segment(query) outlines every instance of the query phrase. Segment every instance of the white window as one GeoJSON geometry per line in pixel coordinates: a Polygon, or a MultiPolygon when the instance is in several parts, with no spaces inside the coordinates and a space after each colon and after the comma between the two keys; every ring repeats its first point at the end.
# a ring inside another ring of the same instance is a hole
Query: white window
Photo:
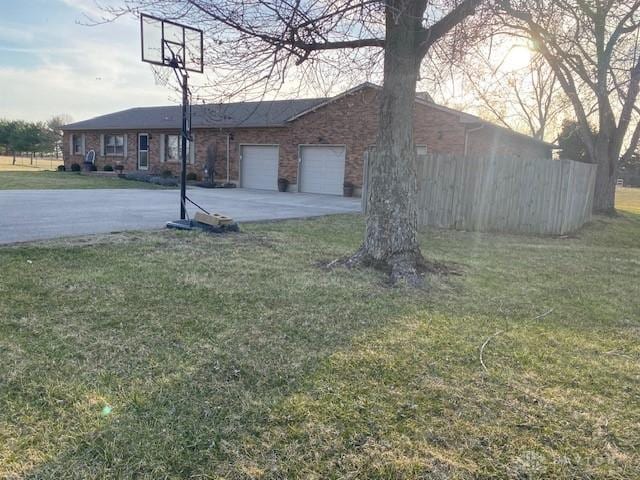
{"type": "Polygon", "coordinates": [[[104,135],[104,154],[107,155],[124,156],[124,135],[104,135]]]}
{"type": "Polygon", "coordinates": [[[72,137],[72,142],[73,154],[76,155],[83,155],[83,148],[82,135],[80,134],[73,134],[72,137]]]}
{"type": "MultiPolygon", "coordinates": [[[[165,156],[164,161],[169,162],[181,162],[182,143],[182,139],[181,135],[165,135],[165,149],[164,147],[165,156]]],[[[193,142],[187,141],[187,163],[193,163],[193,159],[191,149],[191,143],[193,142]]]]}

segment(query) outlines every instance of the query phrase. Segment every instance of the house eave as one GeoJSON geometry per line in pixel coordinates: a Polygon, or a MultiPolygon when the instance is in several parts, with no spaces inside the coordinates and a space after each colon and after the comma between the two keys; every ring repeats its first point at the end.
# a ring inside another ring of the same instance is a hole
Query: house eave
{"type": "MultiPolygon", "coordinates": [[[[60,129],[64,132],[111,132],[134,131],[181,130],[181,125],[173,126],[165,125],[163,126],[142,126],[116,127],[112,126],[98,127],[84,127],[80,126],[76,127],[69,127],[65,126],[60,129]]],[[[194,130],[226,130],[249,129],[263,128],[267,129],[274,128],[280,129],[289,127],[289,124],[263,125],[255,124],[257,125],[199,125],[191,127],[194,130]]]]}

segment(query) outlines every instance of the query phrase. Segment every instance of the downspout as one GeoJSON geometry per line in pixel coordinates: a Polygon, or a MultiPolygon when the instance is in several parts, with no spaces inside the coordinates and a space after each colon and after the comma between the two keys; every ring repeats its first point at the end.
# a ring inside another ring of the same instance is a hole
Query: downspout
{"type": "Polygon", "coordinates": [[[465,130],[464,154],[465,158],[468,154],[469,140],[469,134],[480,130],[484,128],[484,124],[474,128],[468,129],[465,130]]]}
{"type": "Polygon", "coordinates": [[[230,135],[231,134],[227,133],[226,144],[226,183],[229,184],[230,182],[230,176],[229,172],[230,164],[230,135]]]}

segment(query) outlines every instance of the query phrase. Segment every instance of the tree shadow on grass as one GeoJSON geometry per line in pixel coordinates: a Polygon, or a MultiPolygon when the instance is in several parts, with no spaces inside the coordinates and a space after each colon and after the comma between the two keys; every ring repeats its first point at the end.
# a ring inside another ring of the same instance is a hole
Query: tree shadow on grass
{"type": "MultiPolygon", "coordinates": [[[[431,478],[557,478],[602,477],[607,472],[623,475],[639,466],[640,459],[633,449],[634,433],[624,426],[633,423],[633,412],[626,407],[626,388],[636,374],[624,358],[613,356],[602,359],[578,353],[593,341],[595,332],[570,326],[548,328],[541,324],[512,331],[497,339],[489,352],[491,373],[484,372],[478,365],[476,340],[487,325],[465,325],[463,320],[418,310],[406,316],[397,310],[381,324],[368,324],[328,347],[313,347],[323,335],[309,335],[303,348],[312,360],[301,366],[298,350],[262,348],[246,352],[251,358],[233,353],[211,355],[152,389],[126,396],[127,401],[114,406],[113,413],[102,418],[100,427],[75,439],[72,446],[28,473],[26,478],[431,478]],[[547,335],[554,334],[554,343],[549,347],[547,335]]],[[[250,345],[242,341],[226,344],[240,352],[250,345]]]]}
{"type": "MultiPolygon", "coordinates": [[[[364,307],[359,320],[350,320],[339,314],[323,321],[314,315],[315,326],[301,315],[285,320],[280,324],[270,320],[246,326],[245,331],[226,332],[216,341],[194,342],[184,348],[178,346],[176,353],[186,355],[175,368],[156,367],[156,379],[129,378],[118,373],[102,372],[110,377],[108,388],[99,388],[101,401],[94,403],[93,408],[82,411],[86,415],[93,415],[98,428],[73,438],[56,457],[41,464],[26,474],[25,478],[88,478],[92,477],[119,478],[186,478],[220,472],[239,474],[242,469],[230,466],[243,458],[243,451],[271,427],[276,407],[301,388],[317,368],[338,351],[348,349],[353,338],[393,320],[387,316],[375,318],[376,302],[369,308],[364,307]],[[101,416],[102,406],[108,404],[113,410],[105,416],[101,416]]],[[[184,339],[170,334],[162,340],[167,343],[185,343],[184,339]]],[[[147,360],[157,365],[166,360],[150,355],[147,360]]],[[[394,308],[386,310],[392,316],[398,315],[394,308]]]]}

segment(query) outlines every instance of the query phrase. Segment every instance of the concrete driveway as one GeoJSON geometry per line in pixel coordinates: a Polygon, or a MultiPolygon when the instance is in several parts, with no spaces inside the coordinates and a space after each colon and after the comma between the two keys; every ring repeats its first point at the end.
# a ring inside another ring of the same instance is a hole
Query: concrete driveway
{"type": "MultiPolygon", "coordinates": [[[[0,244],[70,236],[130,230],[157,229],[164,228],[166,221],[179,219],[179,190],[100,189],[72,190],[0,190],[0,244]]],[[[360,200],[336,196],[237,189],[213,189],[189,188],[187,196],[207,210],[228,215],[240,222],[310,217],[331,214],[360,212],[360,200]]],[[[191,205],[188,209],[190,216],[195,213],[196,208],[191,205]]]]}

